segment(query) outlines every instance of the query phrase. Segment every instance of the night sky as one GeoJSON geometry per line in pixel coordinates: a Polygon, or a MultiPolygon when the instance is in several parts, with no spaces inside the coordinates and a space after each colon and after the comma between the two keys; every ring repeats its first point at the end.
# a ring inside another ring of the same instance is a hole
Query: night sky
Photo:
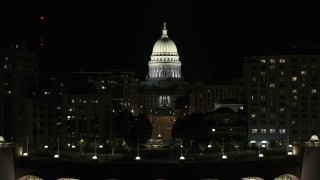
{"type": "Polygon", "coordinates": [[[180,1],[167,0],[137,1],[77,1],[42,3],[23,4],[15,2],[1,4],[1,39],[3,43],[18,41],[25,41],[28,49],[37,53],[41,71],[98,71],[107,71],[111,69],[122,69],[135,72],[142,81],[148,72],[148,64],[154,43],[161,37],[163,22],[167,22],[168,35],[176,44],[182,65],[182,73],[187,80],[195,81],[211,79],[234,79],[242,76],[243,56],[297,53],[297,49],[305,49],[309,48],[316,49],[320,46],[320,28],[319,21],[320,13],[318,4],[303,1],[299,2],[282,3],[269,1],[259,1],[223,2],[192,0],[180,1]],[[44,20],[39,19],[43,16],[44,20]],[[44,45],[40,46],[41,41],[44,45]]]}

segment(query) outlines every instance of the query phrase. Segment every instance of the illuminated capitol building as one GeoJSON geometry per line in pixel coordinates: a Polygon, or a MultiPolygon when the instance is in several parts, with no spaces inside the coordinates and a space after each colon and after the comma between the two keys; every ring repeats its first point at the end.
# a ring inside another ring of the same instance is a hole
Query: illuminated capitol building
{"type": "Polygon", "coordinates": [[[139,103],[145,105],[148,109],[157,108],[163,109],[174,108],[175,104],[174,104],[178,97],[182,96],[187,94],[189,89],[189,83],[183,80],[183,77],[181,71],[181,67],[182,63],[179,61],[179,57],[176,45],[168,36],[166,26],[164,22],[164,27],[162,31],[162,36],[155,44],[151,55],[151,59],[148,64],[149,66],[149,71],[147,75],[146,80],[141,82],[141,87],[142,85],[140,96],[139,103]],[[172,91],[173,88],[177,91],[172,91]]]}

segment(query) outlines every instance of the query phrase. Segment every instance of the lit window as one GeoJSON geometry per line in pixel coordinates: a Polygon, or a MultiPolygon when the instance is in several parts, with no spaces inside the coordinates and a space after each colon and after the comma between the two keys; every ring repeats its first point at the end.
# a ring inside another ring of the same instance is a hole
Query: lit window
{"type": "Polygon", "coordinates": [[[269,130],[270,134],[274,134],[275,133],[275,129],[271,129],[269,130]]]}
{"type": "Polygon", "coordinates": [[[298,96],[294,95],[296,96],[293,96],[293,99],[296,100],[298,99],[298,96]]]}
{"type": "Polygon", "coordinates": [[[257,129],[251,129],[252,134],[253,133],[257,133],[257,129]]]}
{"type": "Polygon", "coordinates": [[[261,133],[263,133],[263,134],[267,132],[267,129],[261,129],[261,133]]]}
{"type": "Polygon", "coordinates": [[[61,109],[61,106],[57,106],[57,109],[61,109]]]}
{"type": "Polygon", "coordinates": [[[263,70],[260,74],[264,76],[266,74],[263,70]]]}
{"type": "Polygon", "coordinates": [[[8,60],[8,57],[5,57],[5,60],[8,60]]]}
{"type": "Polygon", "coordinates": [[[312,94],[316,94],[317,90],[316,92],[316,89],[312,89],[311,92],[312,94]]]}
{"type": "Polygon", "coordinates": [[[252,118],[256,118],[256,114],[251,114],[251,118],[254,119],[252,118]]]}
{"type": "Polygon", "coordinates": [[[293,125],[296,125],[296,121],[291,121],[292,126],[293,125]]]}
{"type": "Polygon", "coordinates": [[[261,100],[265,100],[265,96],[261,96],[261,100]]]}
{"type": "Polygon", "coordinates": [[[276,85],[273,83],[272,82],[269,86],[272,88],[275,88],[276,85]]]}
{"type": "Polygon", "coordinates": [[[305,83],[303,83],[302,82],[301,87],[306,87],[305,83]]]}
{"type": "Polygon", "coordinates": [[[284,71],[281,71],[280,74],[282,76],[284,76],[285,72],[284,74],[284,71]]]}
{"type": "Polygon", "coordinates": [[[279,59],[279,63],[285,63],[285,59],[279,59]]]}
{"type": "Polygon", "coordinates": [[[280,110],[280,112],[284,112],[285,110],[285,108],[281,107],[280,110]]]}
{"type": "Polygon", "coordinates": [[[252,81],[256,81],[256,77],[254,77],[253,76],[252,81]]]}
{"type": "Polygon", "coordinates": [[[297,81],[297,77],[292,77],[292,81],[297,81]]]}
{"type": "Polygon", "coordinates": [[[294,94],[295,94],[299,91],[297,89],[293,89],[292,92],[294,94]]]}
{"type": "Polygon", "coordinates": [[[270,63],[275,63],[275,59],[270,59],[270,63]]]}
{"type": "Polygon", "coordinates": [[[307,73],[307,71],[301,71],[301,75],[306,75],[307,73]]]}
{"type": "Polygon", "coordinates": [[[260,63],[266,63],[266,60],[262,59],[261,58],[260,63]]]}
{"type": "Polygon", "coordinates": [[[8,65],[6,63],[4,66],[4,69],[7,69],[8,67],[8,65]]]}
{"type": "Polygon", "coordinates": [[[285,129],[279,129],[279,133],[281,134],[285,134],[285,129]]]}

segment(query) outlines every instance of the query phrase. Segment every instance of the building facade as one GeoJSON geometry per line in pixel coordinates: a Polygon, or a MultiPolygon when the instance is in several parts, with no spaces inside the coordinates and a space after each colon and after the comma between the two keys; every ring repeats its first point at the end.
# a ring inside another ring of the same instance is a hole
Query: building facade
{"type": "Polygon", "coordinates": [[[0,49],[0,66],[2,70],[0,72],[0,95],[2,100],[0,104],[0,134],[8,140],[6,141],[15,141],[21,143],[25,143],[28,134],[32,134],[31,129],[32,116],[32,110],[33,106],[32,95],[33,90],[37,87],[37,78],[38,66],[36,60],[36,55],[19,45],[13,45],[15,46],[0,49]]]}
{"type": "Polygon", "coordinates": [[[223,102],[229,101],[230,107],[232,103],[233,104],[234,108],[238,107],[240,108],[243,103],[243,99],[244,95],[243,90],[243,86],[242,82],[224,82],[226,83],[207,84],[201,83],[197,83],[193,85],[192,86],[190,96],[190,104],[189,111],[190,113],[197,112],[211,112],[218,108],[220,104],[225,104],[227,103],[222,103],[223,102]],[[238,105],[236,104],[240,104],[240,106],[238,105]]]}
{"type": "Polygon", "coordinates": [[[320,65],[320,56],[312,55],[280,55],[278,56],[263,56],[249,57],[245,58],[244,69],[244,78],[246,90],[246,103],[248,118],[248,141],[254,143],[258,143],[263,141],[268,143],[277,142],[281,143],[281,141],[289,142],[301,139],[307,139],[314,134],[318,134],[320,125],[319,120],[320,114],[319,107],[320,103],[319,94],[320,75],[319,71],[320,65]]]}
{"type": "Polygon", "coordinates": [[[32,138],[29,143],[36,143],[36,146],[41,148],[44,145],[55,144],[58,137],[62,143],[76,146],[79,140],[83,139],[90,143],[96,140],[101,142],[105,142],[113,138],[113,123],[112,116],[118,106],[129,109],[134,113],[138,112],[137,103],[137,93],[139,82],[135,77],[135,73],[119,70],[113,70],[106,72],[83,72],[61,73],[42,73],[39,82],[39,87],[34,93],[33,98],[34,102],[32,128],[32,138]]]}

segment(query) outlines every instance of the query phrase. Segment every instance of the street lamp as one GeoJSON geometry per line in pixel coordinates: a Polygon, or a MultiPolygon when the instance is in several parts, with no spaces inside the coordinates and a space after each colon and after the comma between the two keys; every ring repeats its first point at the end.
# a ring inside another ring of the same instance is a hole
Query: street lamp
{"type": "Polygon", "coordinates": [[[26,144],[26,148],[27,148],[25,153],[23,153],[23,156],[28,156],[28,146],[29,140],[27,135],[26,144]]]}
{"type": "Polygon", "coordinates": [[[96,140],[95,138],[94,149],[94,156],[92,158],[93,160],[97,160],[96,149],[96,140]]]}
{"type": "Polygon", "coordinates": [[[141,159],[139,155],[139,139],[138,137],[137,148],[137,155],[135,159],[136,160],[140,160],[141,159]]]}
{"type": "Polygon", "coordinates": [[[223,143],[221,148],[222,154],[222,159],[227,159],[227,157],[224,153],[224,143],[223,143]]]}
{"type": "Polygon", "coordinates": [[[182,138],[181,140],[181,144],[180,145],[181,151],[180,156],[180,160],[185,160],[185,156],[184,158],[182,151],[183,153],[183,147],[182,138]]]}
{"type": "Polygon", "coordinates": [[[263,153],[261,153],[261,147],[265,146],[264,147],[266,146],[260,144],[258,148],[258,157],[260,158],[264,157],[263,153]]]}
{"type": "Polygon", "coordinates": [[[57,138],[57,154],[54,155],[54,158],[59,158],[59,138],[57,138]]]}

